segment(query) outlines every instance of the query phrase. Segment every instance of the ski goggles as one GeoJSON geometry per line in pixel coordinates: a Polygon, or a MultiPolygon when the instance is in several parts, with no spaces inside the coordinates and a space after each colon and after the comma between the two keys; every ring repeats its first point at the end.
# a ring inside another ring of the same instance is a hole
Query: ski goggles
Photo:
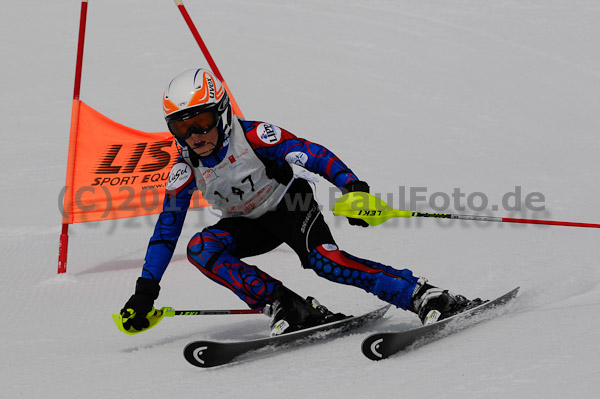
{"type": "Polygon", "coordinates": [[[217,126],[219,119],[215,110],[208,111],[204,110],[189,113],[189,112],[175,118],[170,118],[166,121],[170,132],[177,138],[182,140],[186,140],[194,134],[198,134],[202,135],[208,133],[217,126]]]}

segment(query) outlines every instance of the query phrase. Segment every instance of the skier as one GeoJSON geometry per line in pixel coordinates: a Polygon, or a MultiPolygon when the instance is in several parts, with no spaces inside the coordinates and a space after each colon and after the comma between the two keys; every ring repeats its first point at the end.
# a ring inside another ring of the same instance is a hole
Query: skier
{"type": "MultiPolygon", "coordinates": [[[[336,156],[323,146],[297,137],[284,129],[268,123],[245,120],[233,115],[227,92],[221,82],[208,69],[193,69],[181,73],[171,81],[163,95],[163,105],[166,122],[178,145],[181,156],[170,172],[164,204],[148,246],[142,273],[136,283],[135,291],[121,311],[124,328],[129,331],[147,329],[160,288],[159,283],[172,257],[194,191],[199,189],[213,208],[222,212],[221,220],[191,237],[187,249],[188,260],[209,278],[229,289],[253,309],[260,309],[271,316],[271,335],[277,335],[345,318],[341,313],[334,314],[311,297],[305,299],[257,267],[244,262],[243,258],[268,252],[285,242],[296,252],[303,267],[314,270],[318,275],[334,282],[356,286],[399,308],[416,313],[425,325],[442,319],[482,303],[480,299],[470,300],[429,284],[425,278],[416,276],[408,269],[398,269],[351,255],[338,248],[314,198],[312,188],[306,180],[294,176],[291,163],[321,175],[344,192],[369,192],[369,185],[360,179],[336,156]]],[[[348,218],[349,224],[366,227],[366,221],[348,218]]]]}

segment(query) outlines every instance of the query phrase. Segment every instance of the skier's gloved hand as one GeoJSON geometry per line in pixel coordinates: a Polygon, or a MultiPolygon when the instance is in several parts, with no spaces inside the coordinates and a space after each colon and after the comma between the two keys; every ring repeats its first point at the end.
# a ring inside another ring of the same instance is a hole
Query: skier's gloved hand
{"type": "MultiPolygon", "coordinates": [[[[366,182],[358,180],[348,182],[342,189],[343,194],[351,192],[362,192],[369,193],[370,187],[366,182]]],[[[369,225],[367,222],[361,219],[353,218],[348,218],[349,224],[355,226],[368,227],[369,225]]]]}
{"type": "Polygon", "coordinates": [[[154,310],[153,304],[155,299],[158,297],[160,289],[159,283],[146,278],[140,277],[137,281],[134,295],[131,296],[120,313],[123,321],[123,326],[126,330],[130,330],[130,328],[140,331],[149,327],[149,321],[146,316],[151,315],[154,310]]]}

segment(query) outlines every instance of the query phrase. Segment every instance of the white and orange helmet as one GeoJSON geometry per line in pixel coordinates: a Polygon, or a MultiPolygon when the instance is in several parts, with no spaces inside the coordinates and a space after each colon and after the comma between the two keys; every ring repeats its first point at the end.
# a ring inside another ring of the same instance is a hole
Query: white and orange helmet
{"type": "Polygon", "coordinates": [[[165,119],[167,123],[171,120],[186,120],[200,113],[214,110],[218,119],[219,132],[226,137],[230,134],[232,122],[232,111],[228,95],[221,81],[215,77],[213,73],[207,69],[199,68],[185,71],[172,79],[164,93],[163,98],[163,108],[165,119]]]}

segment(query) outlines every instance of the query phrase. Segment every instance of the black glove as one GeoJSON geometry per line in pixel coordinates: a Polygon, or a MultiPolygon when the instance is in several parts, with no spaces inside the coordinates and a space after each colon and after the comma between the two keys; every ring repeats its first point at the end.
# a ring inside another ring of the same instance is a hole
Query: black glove
{"type": "MultiPolygon", "coordinates": [[[[342,189],[343,194],[351,192],[362,192],[369,193],[370,187],[366,182],[358,180],[348,182],[342,189]]],[[[361,219],[353,218],[348,218],[349,224],[355,226],[368,227],[369,225],[367,222],[361,219]]]]}
{"type": "Polygon", "coordinates": [[[149,279],[140,277],[137,281],[136,284],[135,294],[131,296],[121,311],[121,315],[123,319],[123,326],[127,331],[132,327],[136,330],[140,331],[149,327],[149,321],[146,317],[153,309],[154,300],[158,297],[160,289],[159,283],[149,279]]]}

